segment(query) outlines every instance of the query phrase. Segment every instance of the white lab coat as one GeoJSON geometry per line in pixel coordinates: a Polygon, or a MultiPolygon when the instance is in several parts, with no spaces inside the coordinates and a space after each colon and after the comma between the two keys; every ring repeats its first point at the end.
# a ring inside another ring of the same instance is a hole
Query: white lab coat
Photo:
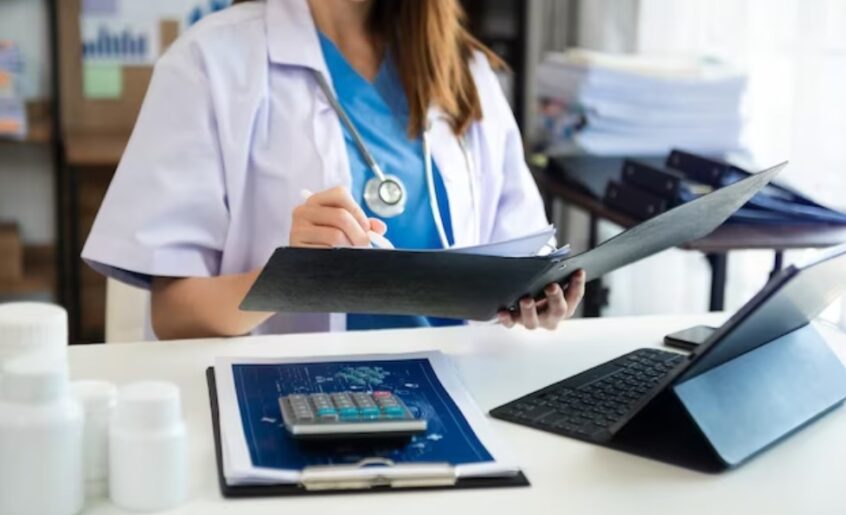
{"type": "MultiPolygon", "coordinates": [[[[199,277],[241,273],[263,266],[275,248],[288,244],[293,208],[302,202],[301,190],[319,191],[339,185],[350,187],[351,177],[341,124],[313,77],[313,68],[329,76],[306,0],[271,0],[235,6],[204,19],[177,41],[158,62],[135,128],[81,255],[96,270],[131,284],[149,287],[150,276],[199,277]]],[[[471,66],[483,108],[483,120],[473,124],[466,138],[471,166],[445,118],[434,107],[429,111],[431,149],[447,191],[456,247],[509,239],[547,224],[540,196],[525,163],[520,134],[497,79],[485,58],[479,53],[471,66]]],[[[281,313],[258,328],[256,333],[278,333],[345,329],[345,315],[281,313]]]]}

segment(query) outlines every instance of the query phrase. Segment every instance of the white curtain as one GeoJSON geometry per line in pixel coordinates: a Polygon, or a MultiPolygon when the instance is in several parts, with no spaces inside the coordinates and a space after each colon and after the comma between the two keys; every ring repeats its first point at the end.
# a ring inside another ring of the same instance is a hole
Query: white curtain
{"type": "MultiPolygon", "coordinates": [[[[785,182],[835,207],[846,209],[846,0],[640,0],[634,13],[632,50],[637,53],[713,57],[729,62],[748,72],[749,87],[744,109],[747,120],[744,141],[755,163],[764,166],[789,158],[791,165],[783,178],[785,182]]],[[[607,314],[627,314],[700,311],[706,307],[709,268],[698,253],[670,251],[609,276],[612,293],[607,314]]],[[[726,309],[735,310],[765,283],[772,264],[772,252],[731,252],[726,309]]],[[[620,18],[608,1],[586,1],[590,16],[580,18],[579,35],[594,31],[607,34],[608,24],[598,24],[603,9],[611,20],[620,18]]],[[[590,39],[591,47],[611,51],[625,49],[618,36],[632,34],[624,29],[615,36],[608,36],[606,45],[590,39]]],[[[846,329],[846,303],[842,302],[827,312],[826,316],[838,320],[846,329]]],[[[787,262],[803,257],[804,251],[786,253],[787,262]]],[[[615,230],[606,226],[604,236],[615,230]]]]}

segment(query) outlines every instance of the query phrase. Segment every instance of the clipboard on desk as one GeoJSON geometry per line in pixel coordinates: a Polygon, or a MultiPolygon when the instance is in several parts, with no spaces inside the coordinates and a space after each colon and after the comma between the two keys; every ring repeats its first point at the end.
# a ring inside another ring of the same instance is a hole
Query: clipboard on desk
{"type": "Polygon", "coordinates": [[[528,294],[540,299],[546,285],[554,282],[565,284],[570,275],[578,269],[584,269],[590,280],[664,250],[704,237],[721,225],[750,199],[768,185],[787,164],[782,163],[674,208],[631,228],[591,250],[575,255],[518,258],[435,251],[405,251],[346,248],[326,249],[282,248],[276,250],[241,304],[241,309],[248,311],[358,313],[431,316],[483,321],[494,318],[498,310],[505,307],[515,309],[518,300],[528,294]]]}
{"type": "Polygon", "coordinates": [[[441,354],[432,352],[375,356],[322,357],[290,359],[219,358],[207,372],[220,490],[225,497],[279,496],[361,491],[366,492],[526,486],[530,485],[505,446],[497,437],[452,370],[450,362],[441,354]],[[429,427],[426,433],[401,444],[354,440],[325,444],[315,448],[291,438],[279,418],[276,398],[283,393],[316,387],[344,389],[359,378],[364,378],[370,386],[401,392],[407,405],[426,417],[429,427]]]}

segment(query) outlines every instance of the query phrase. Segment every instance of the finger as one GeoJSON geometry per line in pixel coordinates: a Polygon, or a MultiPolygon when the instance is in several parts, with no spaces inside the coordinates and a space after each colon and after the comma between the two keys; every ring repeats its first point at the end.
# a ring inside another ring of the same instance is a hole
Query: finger
{"type": "Polygon", "coordinates": [[[525,298],[520,301],[520,322],[528,329],[536,329],[539,325],[539,320],[534,299],[530,298],[525,298]]]}
{"type": "Polygon", "coordinates": [[[370,229],[378,234],[383,235],[387,232],[387,224],[383,221],[376,218],[369,218],[370,225],[370,229]]]}
{"type": "Polygon", "coordinates": [[[585,294],[586,274],[584,270],[580,270],[571,277],[565,298],[568,308],[567,317],[572,317],[585,294]]]}
{"type": "Polygon", "coordinates": [[[344,232],[348,240],[355,246],[369,246],[369,238],[366,232],[347,210],[340,208],[320,206],[314,206],[306,205],[300,210],[300,214],[304,220],[316,226],[322,226],[338,228],[344,232]]]}
{"type": "Polygon", "coordinates": [[[344,247],[353,246],[347,237],[344,232],[337,228],[322,226],[310,226],[298,230],[294,239],[302,245],[309,246],[332,247],[344,247]]]}
{"type": "Polygon", "coordinates": [[[561,287],[556,283],[548,285],[545,289],[545,293],[548,305],[548,307],[542,318],[542,321],[547,329],[555,329],[560,321],[568,315],[568,304],[565,300],[564,293],[561,287]]]}
{"type": "Polygon", "coordinates": [[[366,232],[370,227],[370,223],[362,208],[357,204],[347,189],[343,187],[340,186],[314,194],[306,200],[306,204],[311,205],[318,205],[342,208],[350,212],[355,219],[366,232]]]}
{"type": "Polygon", "coordinates": [[[505,310],[501,310],[497,313],[497,317],[500,324],[507,328],[511,328],[514,327],[515,323],[514,319],[512,315],[509,311],[505,310]]]}

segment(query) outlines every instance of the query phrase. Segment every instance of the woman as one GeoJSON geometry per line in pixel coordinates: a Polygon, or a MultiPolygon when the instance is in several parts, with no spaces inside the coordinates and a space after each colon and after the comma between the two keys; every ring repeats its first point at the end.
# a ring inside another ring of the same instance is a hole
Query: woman
{"type": "MultiPolygon", "coordinates": [[[[268,0],[240,4],[204,19],[177,41],[159,60],[134,131],[83,251],[83,258],[100,272],[151,290],[152,326],[160,339],[324,330],[440,325],[455,322],[418,317],[240,312],[238,306],[276,246],[320,247],[369,245],[368,231],[386,234],[398,248],[440,248],[446,245],[463,246],[509,239],[546,225],[541,199],[524,162],[520,135],[491,66],[500,62],[464,30],[459,0],[268,0]],[[399,210],[391,208],[396,195],[403,198],[399,210]]],[[[519,313],[500,312],[501,324],[554,328],[561,319],[571,316],[584,291],[584,274],[576,274],[565,293],[557,283],[547,287],[545,300],[522,299],[519,313]]]]}

